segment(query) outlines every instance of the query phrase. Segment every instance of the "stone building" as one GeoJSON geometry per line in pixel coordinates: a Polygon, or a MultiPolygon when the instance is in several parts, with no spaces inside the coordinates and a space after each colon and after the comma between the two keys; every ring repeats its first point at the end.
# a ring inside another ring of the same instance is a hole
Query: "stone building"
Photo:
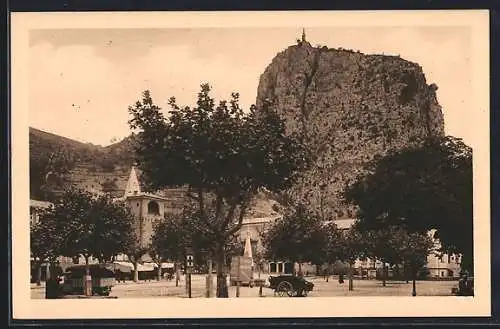
{"type": "Polygon", "coordinates": [[[30,199],[30,225],[33,225],[39,222],[40,212],[44,210],[49,208],[52,204],[50,202],[37,200],[30,199]]]}
{"type": "Polygon", "coordinates": [[[143,192],[137,176],[137,172],[135,167],[132,167],[127,185],[125,191],[124,196],[115,200],[125,201],[129,207],[137,221],[136,233],[139,238],[139,243],[141,247],[145,247],[150,243],[153,230],[153,222],[162,218],[164,218],[165,212],[168,207],[168,199],[159,195],[150,193],[143,192]]]}
{"type": "MultiPolygon", "coordinates": [[[[459,277],[460,274],[461,256],[452,254],[442,254],[435,252],[431,252],[427,257],[427,262],[426,267],[429,272],[428,276],[434,278],[459,277]]],[[[368,277],[372,277],[376,275],[377,270],[380,270],[383,266],[383,262],[369,259],[365,260],[356,260],[354,267],[359,272],[364,271],[368,277]]],[[[339,219],[335,221],[335,223],[339,229],[347,230],[355,223],[355,219],[339,219]]],[[[434,239],[434,249],[437,250],[440,248],[440,243],[438,239],[434,239]]],[[[429,237],[433,237],[435,230],[428,231],[429,237]]]]}
{"type": "MultiPolygon", "coordinates": [[[[139,181],[137,169],[132,166],[123,196],[114,200],[125,201],[130,208],[136,219],[136,228],[140,246],[145,247],[150,243],[153,231],[153,222],[164,218],[165,214],[181,211],[185,195],[185,189],[170,189],[153,193],[144,192],[139,181]]],[[[261,212],[249,211],[249,216],[244,218],[242,227],[239,233],[240,240],[243,244],[249,236],[253,255],[258,255],[262,247],[261,234],[273,221],[281,217],[278,213],[271,211],[272,204],[258,206],[257,208],[268,208],[261,212]],[[262,216],[265,212],[268,216],[262,216]]],[[[440,255],[432,253],[427,258],[427,268],[429,272],[429,276],[439,278],[459,276],[461,259],[460,255],[440,255]]],[[[294,264],[281,260],[265,260],[262,265],[262,272],[273,275],[288,274],[298,271],[298,264],[294,264]]],[[[356,260],[354,267],[358,272],[369,277],[374,277],[383,266],[382,262],[369,260],[356,260]]],[[[39,212],[51,206],[49,202],[34,200],[30,200],[30,224],[39,222],[39,212]]],[[[339,229],[348,230],[354,223],[355,219],[339,219],[334,221],[339,229]]],[[[59,262],[64,267],[76,263],[84,263],[84,259],[72,259],[65,257],[60,257],[59,262]]],[[[302,264],[302,272],[307,273],[316,273],[321,269],[311,264],[302,264]]],[[[127,257],[123,255],[119,255],[116,260],[126,261],[127,257]]],[[[147,254],[142,259],[147,262],[151,259],[147,254]]],[[[436,240],[436,247],[439,247],[439,241],[436,240]]],[[[92,259],[92,263],[97,261],[92,259]]],[[[432,230],[429,234],[433,234],[432,230]]]]}

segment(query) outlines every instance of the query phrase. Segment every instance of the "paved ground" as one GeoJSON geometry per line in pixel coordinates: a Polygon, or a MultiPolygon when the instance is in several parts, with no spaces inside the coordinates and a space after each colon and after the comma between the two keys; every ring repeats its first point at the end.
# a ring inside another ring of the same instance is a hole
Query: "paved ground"
{"type": "MultiPolygon", "coordinates": [[[[371,280],[354,280],[354,291],[348,291],[348,283],[347,279],[343,284],[339,284],[336,278],[330,278],[328,283],[321,277],[310,277],[306,279],[312,281],[315,285],[314,289],[308,296],[315,297],[354,296],[411,296],[412,284],[400,281],[396,282],[388,282],[384,288],[381,281],[371,280]]],[[[187,294],[184,281],[180,281],[178,287],[175,286],[175,280],[171,281],[161,280],[163,281],[140,282],[136,283],[132,282],[120,283],[113,287],[111,296],[122,298],[155,297],[176,297],[187,298],[187,294]]],[[[452,287],[457,285],[457,281],[417,281],[417,296],[450,296],[452,287]]],[[[192,298],[199,298],[205,296],[205,276],[201,275],[193,275],[192,280],[192,298]]],[[[240,287],[240,297],[258,297],[259,287],[240,287]]],[[[45,292],[44,285],[38,287],[32,284],[31,294],[31,298],[36,299],[43,299],[45,292]]],[[[274,297],[274,291],[264,286],[263,291],[263,297],[274,297]]],[[[229,297],[236,297],[236,287],[229,287],[229,297]]],[[[213,292],[212,296],[215,296],[215,278],[214,276],[213,292]]]]}

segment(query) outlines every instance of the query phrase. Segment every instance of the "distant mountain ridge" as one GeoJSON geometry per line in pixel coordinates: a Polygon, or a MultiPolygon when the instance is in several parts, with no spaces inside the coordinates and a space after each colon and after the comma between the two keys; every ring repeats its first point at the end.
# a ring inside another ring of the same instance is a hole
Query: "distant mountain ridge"
{"type": "Polygon", "coordinates": [[[130,168],[134,161],[133,136],[129,136],[118,142],[104,147],[89,143],[85,143],[30,127],[29,131],[30,171],[30,197],[34,199],[53,199],[71,185],[90,191],[105,191],[115,195],[122,195],[125,188],[130,168]]]}

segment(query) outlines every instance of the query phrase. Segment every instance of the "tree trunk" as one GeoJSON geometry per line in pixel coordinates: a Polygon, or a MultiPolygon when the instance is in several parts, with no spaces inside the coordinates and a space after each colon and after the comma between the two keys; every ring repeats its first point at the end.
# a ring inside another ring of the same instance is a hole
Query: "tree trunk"
{"type": "Polygon", "coordinates": [[[206,281],[206,297],[209,298],[212,296],[212,288],[213,284],[212,273],[212,261],[210,258],[207,262],[207,268],[208,266],[206,281]]]}
{"type": "Polygon", "coordinates": [[[42,271],[41,264],[42,263],[38,262],[36,264],[37,275],[36,273],[36,285],[39,286],[41,285],[41,281],[42,271]]]}
{"type": "Polygon", "coordinates": [[[353,271],[352,264],[353,263],[349,262],[349,275],[348,273],[349,279],[349,286],[348,290],[351,291],[353,290],[353,271]]]}
{"type": "Polygon", "coordinates": [[[50,262],[47,261],[46,264],[45,273],[46,271],[46,276],[45,280],[47,281],[50,280],[51,275],[50,268],[50,262]]]}
{"type": "Polygon", "coordinates": [[[84,279],[84,294],[87,296],[92,296],[92,285],[90,269],[89,262],[89,256],[85,256],[85,260],[86,266],[85,265],[86,271],[86,275],[84,279]]]}
{"type": "Polygon", "coordinates": [[[216,253],[217,271],[217,285],[216,298],[228,298],[228,294],[227,279],[225,273],[225,258],[224,245],[221,243],[217,243],[216,253]]]}
{"type": "Polygon", "coordinates": [[[138,262],[136,261],[133,262],[134,270],[134,275],[133,280],[134,282],[138,282],[139,281],[138,272],[138,262]]]}
{"type": "Polygon", "coordinates": [[[180,286],[179,285],[180,275],[179,271],[180,273],[180,268],[178,263],[176,261],[175,264],[175,275],[176,287],[180,286]]]}
{"type": "Polygon", "coordinates": [[[384,261],[383,265],[382,276],[382,281],[383,279],[382,283],[385,288],[386,285],[386,281],[388,276],[388,272],[387,265],[384,261]]]}
{"type": "Polygon", "coordinates": [[[161,260],[158,265],[157,274],[157,281],[160,281],[161,280],[162,272],[162,267],[161,260]]]}
{"type": "Polygon", "coordinates": [[[416,296],[416,272],[415,268],[412,268],[412,296],[416,296]]]}

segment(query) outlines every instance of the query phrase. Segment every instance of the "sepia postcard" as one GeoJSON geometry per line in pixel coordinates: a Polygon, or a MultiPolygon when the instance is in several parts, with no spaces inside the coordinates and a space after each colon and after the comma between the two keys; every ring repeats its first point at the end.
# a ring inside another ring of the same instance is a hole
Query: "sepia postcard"
{"type": "Polygon", "coordinates": [[[252,318],[323,317],[458,317],[491,315],[490,271],[489,16],[487,11],[444,11],[132,12],[13,13],[11,19],[12,289],[13,319],[252,318]]]}

